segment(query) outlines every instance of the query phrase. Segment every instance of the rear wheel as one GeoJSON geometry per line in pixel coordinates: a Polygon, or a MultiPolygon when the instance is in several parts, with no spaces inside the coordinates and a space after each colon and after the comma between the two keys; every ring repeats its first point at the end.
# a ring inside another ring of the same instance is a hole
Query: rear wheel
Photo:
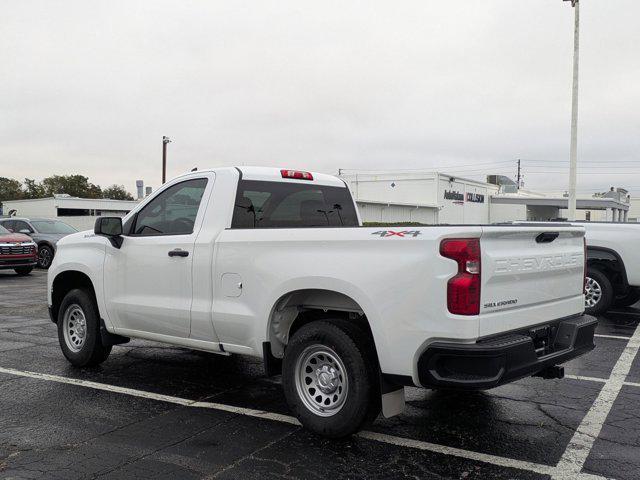
{"type": "Polygon", "coordinates": [[[87,291],[79,289],[73,289],[64,298],[59,309],[57,325],[59,342],[64,355],[73,365],[80,367],[96,365],[106,360],[111,351],[111,346],[103,346],[100,333],[100,321],[97,307],[93,298],[87,291]]]}
{"type": "Polygon", "coordinates": [[[587,274],[585,289],[585,313],[592,315],[598,315],[604,313],[609,310],[614,299],[614,293],[612,284],[607,275],[600,270],[595,268],[589,268],[587,274]]]}
{"type": "Polygon", "coordinates": [[[19,267],[14,269],[16,273],[20,276],[25,276],[30,274],[33,269],[32,265],[28,267],[19,267]]]}
{"type": "Polygon", "coordinates": [[[628,289],[627,294],[620,296],[616,297],[614,301],[614,306],[619,307],[625,307],[633,305],[639,301],[640,301],[640,288],[634,287],[628,289]]]}
{"type": "Polygon", "coordinates": [[[323,436],[334,438],[344,437],[357,432],[375,419],[380,411],[380,396],[378,382],[377,363],[366,335],[359,329],[343,319],[327,319],[313,322],[304,326],[293,335],[286,349],[283,364],[283,384],[285,396],[291,409],[303,426],[323,436]]]}

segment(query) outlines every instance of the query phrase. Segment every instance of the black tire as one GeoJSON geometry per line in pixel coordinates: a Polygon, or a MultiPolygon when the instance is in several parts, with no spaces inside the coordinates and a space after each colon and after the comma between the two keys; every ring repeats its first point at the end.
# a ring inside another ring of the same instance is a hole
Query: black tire
{"type": "Polygon", "coordinates": [[[284,393],[289,406],[302,425],[313,432],[329,438],[339,438],[349,436],[364,428],[378,416],[381,406],[378,365],[371,339],[359,328],[347,320],[339,319],[322,319],[305,325],[293,335],[285,351],[282,374],[284,393]],[[326,401],[338,402],[340,406],[329,416],[323,416],[316,410],[324,408],[327,403],[319,404],[317,398],[323,398],[320,390],[316,390],[312,387],[321,385],[317,370],[333,367],[337,369],[332,374],[339,386],[334,392],[324,393],[326,401]],[[319,349],[318,369],[309,371],[303,365],[311,366],[304,360],[314,353],[314,349],[319,349]],[[337,355],[338,359],[321,359],[324,352],[337,355]],[[298,374],[305,379],[296,381],[298,374]],[[343,366],[345,372],[340,372],[343,366]]]}
{"type": "Polygon", "coordinates": [[[626,307],[631,306],[640,301],[640,288],[634,287],[630,287],[625,295],[617,296],[614,300],[613,305],[616,307],[626,307]]]}
{"type": "Polygon", "coordinates": [[[33,268],[32,266],[27,266],[29,267],[19,267],[14,269],[16,273],[20,276],[24,276],[28,275],[32,272],[33,268]]]}
{"type": "Polygon", "coordinates": [[[54,252],[52,247],[48,245],[41,245],[38,250],[38,267],[42,269],[48,269],[50,266],[54,256],[54,252]]]}
{"type": "Polygon", "coordinates": [[[587,274],[587,288],[585,294],[585,313],[592,315],[599,315],[608,311],[613,303],[614,297],[614,289],[607,275],[597,268],[589,268],[587,274]],[[593,291],[599,289],[599,297],[595,303],[590,302],[590,290],[593,291]],[[589,285],[590,281],[596,282],[591,289],[589,285]]]}
{"type": "Polygon", "coordinates": [[[91,294],[81,289],[73,289],[63,299],[59,309],[57,322],[59,342],[64,355],[71,364],[78,367],[93,366],[104,362],[108,357],[111,351],[112,346],[103,346],[100,333],[100,319],[96,303],[91,294]],[[84,326],[80,331],[85,335],[78,335],[78,330],[69,327],[69,322],[78,321],[78,308],[81,312],[80,323],[84,316],[84,326]],[[73,342],[74,337],[77,342],[79,337],[83,337],[81,345],[73,342]],[[65,338],[65,329],[76,333],[68,333],[69,338],[65,338]],[[69,320],[65,319],[66,314],[70,316],[69,320]]]}

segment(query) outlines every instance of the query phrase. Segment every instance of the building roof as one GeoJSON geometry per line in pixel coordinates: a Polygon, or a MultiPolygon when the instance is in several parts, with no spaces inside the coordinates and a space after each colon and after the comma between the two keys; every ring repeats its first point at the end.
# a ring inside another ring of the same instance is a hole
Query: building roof
{"type": "MultiPolygon", "coordinates": [[[[527,197],[516,195],[495,195],[491,197],[492,204],[515,205],[544,206],[555,207],[563,209],[568,209],[568,198],[562,197],[527,197]]],[[[578,198],[576,202],[578,209],[591,210],[602,210],[610,208],[625,210],[629,210],[629,204],[621,202],[611,198],[578,198]]]]}
{"type": "Polygon", "coordinates": [[[52,197],[48,197],[33,199],[7,200],[3,201],[3,204],[14,203],[42,202],[49,201],[55,202],[58,205],[64,203],[70,203],[89,202],[99,204],[114,206],[130,206],[132,207],[138,204],[138,200],[119,200],[99,198],[85,198],[66,196],[56,196],[52,197]]]}

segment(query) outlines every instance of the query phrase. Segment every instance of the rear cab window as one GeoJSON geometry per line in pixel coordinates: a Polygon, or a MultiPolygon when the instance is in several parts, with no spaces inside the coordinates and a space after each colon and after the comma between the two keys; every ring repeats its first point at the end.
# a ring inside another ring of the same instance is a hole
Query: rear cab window
{"type": "Polygon", "coordinates": [[[357,215],[349,190],[345,187],[328,186],[293,182],[246,180],[239,180],[231,227],[235,229],[270,228],[352,227],[359,227],[357,215]]]}

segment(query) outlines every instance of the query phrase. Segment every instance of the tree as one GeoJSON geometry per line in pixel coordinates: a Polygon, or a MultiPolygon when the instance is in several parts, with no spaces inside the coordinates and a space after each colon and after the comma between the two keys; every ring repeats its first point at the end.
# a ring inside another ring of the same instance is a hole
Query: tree
{"type": "Polygon", "coordinates": [[[16,180],[4,177],[0,177],[0,206],[3,201],[19,199],[23,198],[23,194],[20,182],[16,180]]]}
{"type": "Polygon", "coordinates": [[[134,200],[133,196],[121,185],[114,184],[109,187],[105,188],[102,192],[104,198],[108,199],[121,200],[134,200]]]}
{"type": "Polygon", "coordinates": [[[77,197],[86,198],[102,198],[102,192],[100,187],[89,182],[88,177],[80,175],[54,175],[44,179],[41,184],[44,190],[45,196],[52,196],[55,194],[66,194],[77,197]]]}
{"type": "Polygon", "coordinates": [[[23,194],[24,198],[29,199],[34,199],[46,197],[45,191],[42,185],[38,183],[33,179],[25,178],[24,183],[23,194]]]}

